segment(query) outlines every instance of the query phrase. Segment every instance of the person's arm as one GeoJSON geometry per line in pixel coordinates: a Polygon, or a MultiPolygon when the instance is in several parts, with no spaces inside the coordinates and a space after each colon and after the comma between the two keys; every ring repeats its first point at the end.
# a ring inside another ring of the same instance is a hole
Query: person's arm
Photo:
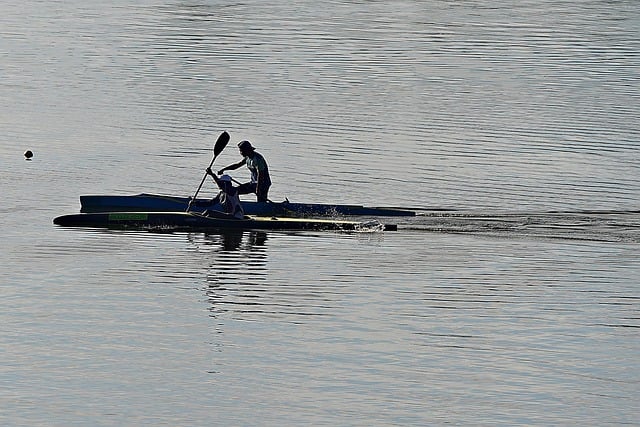
{"type": "Polygon", "coordinates": [[[220,180],[213,172],[210,167],[206,169],[206,173],[212,177],[216,183],[218,187],[222,190],[223,188],[220,180]]]}
{"type": "Polygon", "coordinates": [[[222,175],[226,170],[235,170],[244,165],[245,165],[246,161],[246,158],[243,158],[240,162],[230,165],[218,171],[218,175],[222,175]]]}

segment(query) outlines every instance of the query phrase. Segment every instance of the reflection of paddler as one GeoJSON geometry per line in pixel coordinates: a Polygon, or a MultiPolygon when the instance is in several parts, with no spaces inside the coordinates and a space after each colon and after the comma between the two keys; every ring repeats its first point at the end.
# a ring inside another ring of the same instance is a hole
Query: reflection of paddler
{"type": "Polygon", "coordinates": [[[243,235],[243,231],[239,230],[239,231],[226,232],[221,235],[222,241],[222,248],[226,251],[234,251],[239,249],[242,243],[243,235]]]}
{"type": "Polygon", "coordinates": [[[224,207],[224,212],[235,217],[235,218],[242,219],[244,218],[244,212],[240,202],[238,188],[233,186],[231,182],[231,177],[228,175],[224,175],[217,177],[212,171],[210,167],[206,169],[207,174],[211,175],[214,179],[221,191],[212,199],[211,204],[214,205],[219,203],[224,207]]]}
{"type": "Polygon", "coordinates": [[[249,247],[260,246],[264,246],[267,240],[267,233],[260,231],[253,231],[249,233],[249,247]]]}
{"type": "Polygon", "coordinates": [[[239,229],[229,229],[227,230],[221,230],[214,232],[205,232],[205,239],[213,243],[220,243],[222,249],[227,251],[238,250],[246,250],[254,253],[254,258],[264,258],[266,255],[265,251],[268,235],[265,231],[253,230],[248,231],[239,229]],[[243,246],[243,239],[245,244],[243,246]]]}

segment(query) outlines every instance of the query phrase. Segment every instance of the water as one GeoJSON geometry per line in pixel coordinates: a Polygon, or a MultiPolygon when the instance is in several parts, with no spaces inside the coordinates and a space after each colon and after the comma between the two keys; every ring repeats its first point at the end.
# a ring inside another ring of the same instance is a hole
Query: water
{"type": "Polygon", "coordinates": [[[10,425],[637,425],[640,390],[638,320],[640,217],[639,90],[640,15],[634,1],[531,1],[500,5],[487,2],[242,2],[16,2],[4,5],[0,25],[2,212],[0,335],[0,422],[10,425]],[[162,233],[62,229],[51,224],[53,217],[78,211],[80,194],[193,193],[212,154],[213,142],[224,129],[233,140],[215,163],[222,166],[240,160],[232,143],[248,138],[268,160],[274,180],[271,199],[413,207],[420,215],[396,220],[398,233],[248,232],[216,234],[162,233]],[[35,153],[32,161],[21,157],[27,148],[35,153]]]}

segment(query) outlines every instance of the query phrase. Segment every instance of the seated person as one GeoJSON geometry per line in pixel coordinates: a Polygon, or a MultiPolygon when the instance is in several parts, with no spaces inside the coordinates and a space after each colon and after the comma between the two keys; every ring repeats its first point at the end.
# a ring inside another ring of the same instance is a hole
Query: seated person
{"type": "MultiPolygon", "coordinates": [[[[222,205],[225,213],[239,219],[244,219],[244,212],[239,197],[238,189],[232,185],[231,178],[229,175],[224,175],[217,177],[210,168],[207,168],[206,172],[213,177],[221,191],[212,199],[211,204],[212,205],[219,203],[222,205]]],[[[204,213],[207,214],[208,211],[204,213]]]]}

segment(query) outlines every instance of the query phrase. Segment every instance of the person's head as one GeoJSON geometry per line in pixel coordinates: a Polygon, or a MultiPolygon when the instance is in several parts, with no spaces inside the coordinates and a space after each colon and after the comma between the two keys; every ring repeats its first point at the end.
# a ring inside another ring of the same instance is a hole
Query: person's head
{"type": "Polygon", "coordinates": [[[248,140],[242,140],[238,145],[239,150],[241,154],[241,155],[246,156],[251,154],[254,150],[254,148],[248,140]]]}
{"type": "Polygon", "coordinates": [[[224,188],[228,188],[232,186],[232,180],[230,176],[226,174],[223,175],[218,178],[221,184],[224,188]]]}

